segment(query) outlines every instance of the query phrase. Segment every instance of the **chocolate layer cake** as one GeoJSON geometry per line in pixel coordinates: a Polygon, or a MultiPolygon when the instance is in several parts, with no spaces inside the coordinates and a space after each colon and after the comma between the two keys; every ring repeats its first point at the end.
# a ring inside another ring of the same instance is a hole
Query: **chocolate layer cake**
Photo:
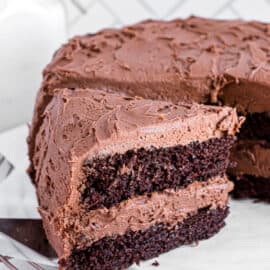
{"type": "MultiPolygon", "coordinates": [[[[158,21],[147,21],[117,30],[113,29],[104,30],[95,34],[90,34],[74,38],[57,51],[52,61],[44,71],[44,79],[36,101],[36,107],[29,138],[29,151],[31,161],[35,151],[36,137],[42,124],[46,107],[55,94],[57,89],[66,87],[76,91],[76,87],[101,89],[109,91],[124,92],[132,96],[141,96],[145,98],[169,100],[175,102],[185,99],[206,104],[228,105],[237,108],[239,114],[246,116],[247,120],[240,135],[241,139],[240,145],[236,149],[247,143],[244,150],[233,152],[232,159],[239,162],[237,167],[230,172],[231,177],[236,181],[236,196],[270,197],[270,193],[264,191],[270,188],[270,174],[266,172],[269,167],[270,99],[270,25],[258,22],[230,21],[213,20],[191,17],[185,20],[176,20],[168,22],[158,21]],[[263,165],[257,158],[254,147],[266,158],[263,165]],[[250,139],[254,145],[250,148],[250,139]],[[242,191],[242,185],[246,190],[242,191]]],[[[32,165],[29,171],[34,179],[35,170],[32,165]]]]}
{"type": "Polygon", "coordinates": [[[156,256],[180,245],[187,244],[210,237],[222,228],[228,211],[227,200],[232,187],[225,174],[235,133],[241,124],[235,109],[186,103],[175,104],[164,101],[156,101],[98,90],[84,89],[57,89],[43,113],[43,119],[35,138],[35,145],[32,159],[35,172],[34,184],[36,185],[41,213],[48,238],[60,258],[60,269],[123,269],[134,263],[156,256]]]}

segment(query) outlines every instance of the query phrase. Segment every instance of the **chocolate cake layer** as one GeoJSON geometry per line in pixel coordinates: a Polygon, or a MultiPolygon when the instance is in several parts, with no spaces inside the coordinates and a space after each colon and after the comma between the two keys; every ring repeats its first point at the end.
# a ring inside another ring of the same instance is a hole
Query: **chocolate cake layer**
{"type": "MultiPolygon", "coordinates": [[[[266,141],[260,140],[255,141],[251,140],[239,140],[237,144],[233,147],[231,155],[231,160],[237,163],[236,167],[229,168],[228,172],[233,175],[238,176],[245,175],[243,174],[249,175],[253,175],[255,180],[256,177],[261,177],[270,178],[270,163],[269,165],[270,157],[270,143],[266,141]]],[[[269,184],[270,186],[270,181],[269,184]]],[[[270,193],[269,196],[270,198],[270,193]]]]}
{"type": "MultiPolygon", "coordinates": [[[[30,158],[32,163],[37,143],[36,137],[44,120],[44,112],[49,102],[57,92],[59,88],[69,87],[75,91],[78,87],[100,89],[125,93],[132,96],[142,96],[146,98],[169,100],[176,102],[185,99],[201,103],[224,104],[236,107],[241,114],[270,112],[270,85],[269,81],[270,71],[270,37],[269,24],[254,22],[213,20],[191,17],[184,20],[177,19],[169,22],[163,21],[147,21],[131,26],[120,29],[103,30],[94,35],[90,34],[72,39],[56,52],[52,60],[43,73],[43,82],[36,100],[36,107],[28,140],[30,158]]],[[[33,163],[29,171],[33,176],[36,172],[33,163]]]]}
{"type": "Polygon", "coordinates": [[[141,260],[146,260],[155,257],[164,252],[166,252],[181,245],[191,244],[200,240],[207,239],[219,231],[224,225],[224,220],[228,213],[228,207],[209,210],[208,208],[202,209],[195,215],[188,217],[183,221],[172,227],[168,224],[164,223],[160,223],[153,226],[144,231],[136,231],[138,232],[129,231],[122,235],[118,235],[111,237],[106,237],[96,242],[87,248],[79,250],[74,249],[71,255],[67,258],[60,259],[60,265],[63,269],[82,270],[100,269],[101,270],[117,270],[124,269],[134,263],[137,263],[141,260]]]}
{"type": "Polygon", "coordinates": [[[270,202],[270,177],[263,177],[251,175],[247,175],[246,174],[242,175],[234,176],[236,175],[230,175],[230,179],[234,182],[235,187],[233,191],[232,190],[232,195],[234,198],[241,199],[253,198],[254,199],[263,201],[268,202],[270,202]]]}
{"type": "Polygon", "coordinates": [[[92,160],[87,160],[84,162],[83,169],[86,179],[83,180],[84,186],[82,193],[81,199],[87,209],[91,210],[104,206],[108,208],[115,204],[127,199],[135,195],[140,195],[170,188],[174,188],[185,187],[195,181],[206,181],[211,177],[225,173],[228,163],[230,150],[234,140],[232,136],[220,138],[214,138],[200,143],[194,142],[185,146],[180,145],[172,147],[162,148],[151,147],[151,149],[142,148],[135,150],[130,150],[123,154],[117,154],[103,158],[96,158],[92,160]]]}
{"type": "Polygon", "coordinates": [[[241,131],[238,137],[243,140],[245,139],[250,140],[265,140],[269,142],[270,142],[270,110],[269,112],[259,113],[248,114],[244,123],[241,129],[241,131]]]}

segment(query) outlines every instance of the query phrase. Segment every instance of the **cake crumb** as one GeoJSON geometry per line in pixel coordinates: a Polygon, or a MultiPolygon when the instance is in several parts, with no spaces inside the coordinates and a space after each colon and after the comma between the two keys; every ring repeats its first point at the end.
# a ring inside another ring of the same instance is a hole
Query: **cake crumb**
{"type": "Polygon", "coordinates": [[[194,242],[189,245],[189,246],[194,247],[200,246],[199,245],[199,241],[194,241],[194,242]]]}
{"type": "Polygon", "coordinates": [[[158,267],[160,265],[158,261],[156,259],[152,264],[152,266],[158,267]]]}
{"type": "Polygon", "coordinates": [[[160,120],[164,120],[165,119],[165,115],[163,114],[159,114],[158,116],[160,120]]]}

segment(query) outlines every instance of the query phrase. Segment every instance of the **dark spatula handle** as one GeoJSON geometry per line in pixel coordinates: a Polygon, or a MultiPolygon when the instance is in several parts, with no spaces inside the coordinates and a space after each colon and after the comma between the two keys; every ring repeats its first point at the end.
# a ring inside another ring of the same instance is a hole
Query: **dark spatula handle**
{"type": "Polygon", "coordinates": [[[55,258],[56,256],[55,252],[49,244],[47,239],[42,225],[42,221],[38,219],[10,219],[0,218],[0,232],[4,233],[13,239],[23,244],[41,254],[49,258],[55,258]]]}

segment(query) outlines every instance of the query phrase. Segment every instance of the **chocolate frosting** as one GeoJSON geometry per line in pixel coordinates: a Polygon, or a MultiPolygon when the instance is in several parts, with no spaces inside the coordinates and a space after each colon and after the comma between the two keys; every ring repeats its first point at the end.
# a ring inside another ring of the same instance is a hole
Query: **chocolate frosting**
{"type": "MultiPolygon", "coordinates": [[[[56,88],[68,87],[76,90],[76,87],[104,89],[110,91],[121,91],[133,96],[137,95],[149,98],[171,100],[175,102],[184,99],[192,100],[201,103],[225,104],[236,107],[240,113],[270,111],[270,28],[268,24],[255,22],[211,20],[193,17],[183,20],[179,19],[167,22],[163,21],[147,21],[131,26],[120,29],[107,29],[97,33],[73,38],[56,52],[51,62],[44,71],[44,80],[36,100],[36,106],[29,137],[29,151],[31,161],[35,147],[35,138],[43,119],[42,115],[49,101],[56,92],[56,88]]],[[[33,168],[29,171],[34,174],[33,168]]]]}
{"type": "Polygon", "coordinates": [[[269,142],[264,141],[240,140],[237,145],[236,144],[232,150],[231,157],[233,161],[237,162],[237,167],[229,169],[229,172],[234,175],[241,175],[245,174],[252,175],[259,177],[259,176],[263,177],[268,178],[270,177],[270,146],[269,142]]]}
{"type": "MultiPolygon", "coordinates": [[[[37,188],[40,210],[42,214],[46,213],[44,220],[55,225],[58,229],[51,233],[52,225],[45,225],[49,234],[58,234],[61,229],[63,234],[60,239],[68,237],[63,230],[70,226],[70,217],[81,214],[81,192],[84,188],[82,180],[84,176],[81,169],[84,161],[90,159],[99,153],[99,156],[125,152],[127,150],[141,147],[148,148],[152,146],[159,147],[173,146],[179,144],[184,145],[194,141],[201,141],[228,135],[235,135],[241,124],[242,118],[237,117],[236,110],[232,108],[201,105],[188,102],[180,102],[176,104],[170,102],[149,100],[136,97],[130,97],[114,93],[109,93],[99,90],[79,89],[75,91],[68,89],[59,89],[47,107],[43,115],[43,122],[36,137],[35,149],[33,159],[34,168],[36,172],[34,181],[37,188]]],[[[70,247],[66,244],[63,248],[61,240],[51,239],[56,249],[68,251],[70,247]]]]}

